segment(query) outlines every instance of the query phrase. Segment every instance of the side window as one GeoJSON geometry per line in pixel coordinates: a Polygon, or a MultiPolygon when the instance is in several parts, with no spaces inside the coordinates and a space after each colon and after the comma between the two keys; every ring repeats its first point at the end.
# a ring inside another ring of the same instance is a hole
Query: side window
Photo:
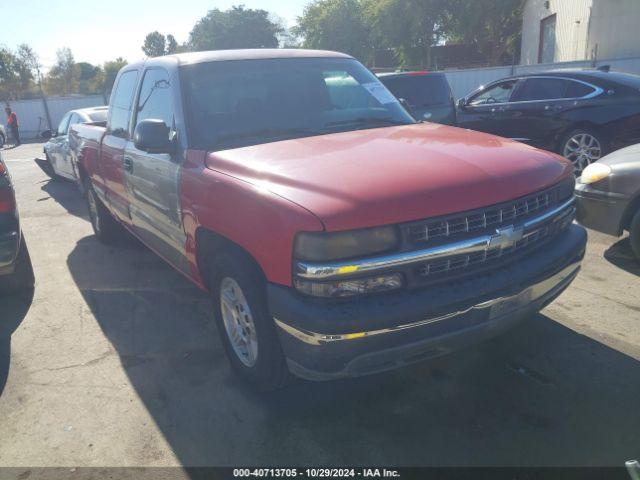
{"type": "Polygon", "coordinates": [[[168,73],[163,69],[148,69],[144,75],[137,106],[137,123],[147,119],[162,120],[171,129],[173,122],[173,107],[172,98],[168,73]]]}
{"type": "Polygon", "coordinates": [[[491,87],[477,95],[470,100],[469,104],[473,106],[478,105],[501,103],[505,103],[509,102],[514,89],[517,83],[517,80],[512,80],[510,81],[502,82],[492,87],[491,87]]]}
{"type": "Polygon", "coordinates": [[[567,98],[581,98],[591,94],[595,92],[594,88],[588,85],[579,82],[573,81],[569,81],[569,84],[566,95],[567,98]]]}
{"type": "Polygon", "coordinates": [[[71,117],[67,131],[68,131],[70,127],[76,124],[81,123],[84,121],[82,119],[78,114],[74,113],[71,117]]]}
{"type": "Polygon", "coordinates": [[[525,80],[524,84],[519,88],[517,93],[514,98],[514,101],[526,101],[553,100],[567,98],[566,95],[569,81],[562,79],[540,78],[531,78],[525,80]]]}
{"type": "Polygon", "coordinates": [[[67,133],[69,126],[70,119],[72,115],[69,111],[62,119],[57,129],[57,134],[59,135],[63,135],[67,134],[67,133]]]}
{"type": "Polygon", "coordinates": [[[112,135],[119,136],[125,138],[128,136],[128,132],[129,122],[134,91],[136,85],[137,75],[137,71],[134,70],[125,72],[121,75],[116,88],[112,95],[110,107],[110,116],[108,124],[108,129],[112,135]]]}

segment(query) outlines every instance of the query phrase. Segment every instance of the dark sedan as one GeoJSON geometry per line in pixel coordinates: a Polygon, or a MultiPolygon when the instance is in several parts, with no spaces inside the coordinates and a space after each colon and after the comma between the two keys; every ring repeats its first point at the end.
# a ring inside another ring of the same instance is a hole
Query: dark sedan
{"type": "Polygon", "coordinates": [[[577,211],[577,218],[580,223],[589,228],[619,237],[626,231],[630,231],[630,242],[635,255],[640,261],[640,144],[625,148],[611,154],[587,167],[582,174],[576,185],[577,211]]]}
{"type": "Polygon", "coordinates": [[[508,78],[494,82],[477,90],[458,102],[458,122],[459,126],[518,140],[563,155],[574,163],[578,176],[587,165],[616,150],[640,142],[640,76],[611,71],[610,70],[559,70],[508,78]]]}
{"type": "Polygon", "coordinates": [[[6,166],[0,156],[0,294],[32,288],[34,284],[34,277],[30,259],[25,242],[20,229],[14,192],[6,166]]]}

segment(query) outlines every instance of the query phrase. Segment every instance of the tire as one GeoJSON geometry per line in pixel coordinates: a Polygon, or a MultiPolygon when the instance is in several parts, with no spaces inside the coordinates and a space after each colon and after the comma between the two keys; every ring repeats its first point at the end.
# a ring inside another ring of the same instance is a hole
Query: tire
{"type": "Polygon", "coordinates": [[[17,257],[14,272],[7,276],[0,277],[0,294],[16,293],[33,289],[35,283],[35,279],[32,264],[24,236],[22,236],[20,246],[17,257]]]}
{"type": "Polygon", "coordinates": [[[1,132],[0,135],[0,148],[3,148],[6,142],[6,138],[5,137],[1,132]]]}
{"type": "Polygon", "coordinates": [[[290,376],[278,337],[275,324],[267,308],[266,293],[266,282],[262,273],[242,252],[231,250],[220,254],[216,257],[213,265],[210,281],[216,323],[225,351],[233,369],[257,391],[271,391],[283,387],[289,380],[290,376]],[[236,329],[235,341],[233,339],[234,325],[236,329]]]}
{"type": "Polygon", "coordinates": [[[630,237],[629,237],[632,250],[638,261],[640,261],[640,209],[634,216],[630,224],[629,233],[630,231],[630,237]]]}
{"type": "Polygon", "coordinates": [[[85,179],[86,200],[90,219],[94,233],[100,242],[104,244],[114,244],[122,235],[123,229],[113,217],[97,196],[91,184],[89,179],[85,179]]]}
{"type": "Polygon", "coordinates": [[[56,174],[48,154],[45,154],[45,160],[37,158],[35,161],[44,173],[45,173],[53,180],[60,180],[61,178],[56,174]]]}
{"type": "Polygon", "coordinates": [[[607,144],[601,134],[591,129],[574,129],[564,136],[559,146],[558,153],[569,160],[574,164],[574,170],[576,177],[579,177],[586,166],[598,160],[607,154],[607,144]]]}

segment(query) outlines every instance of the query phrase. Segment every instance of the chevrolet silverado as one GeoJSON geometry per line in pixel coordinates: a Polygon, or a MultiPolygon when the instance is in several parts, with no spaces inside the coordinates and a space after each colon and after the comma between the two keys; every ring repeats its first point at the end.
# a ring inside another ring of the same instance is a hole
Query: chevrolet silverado
{"type": "Polygon", "coordinates": [[[373,74],[351,56],[325,51],[268,49],[187,53],[154,58],[122,68],[111,95],[106,128],[95,125],[73,126],[83,145],[77,156],[93,228],[100,241],[110,242],[126,229],[210,295],[221,338],[232,366],[260,390],[280,387],[291,373],[307,379],[324,380],[373,373],[431,358],[491,337],[523,321],[555,299],[577,275],[586,245],[586,231],[574,223],[573,170],[571,163],[554,154],[494,136],[436,124],[417,123],[373,74]]]}

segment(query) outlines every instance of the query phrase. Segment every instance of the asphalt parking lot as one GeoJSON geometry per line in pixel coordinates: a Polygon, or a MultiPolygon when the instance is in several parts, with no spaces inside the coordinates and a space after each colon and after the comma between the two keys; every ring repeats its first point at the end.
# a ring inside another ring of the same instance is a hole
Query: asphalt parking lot
{"type": "Polygon", "coordinates": [[[628,241],[591,232],[586,259],[578,279],[557,301],[524,326],[492,342],[428,363],[381,375],[333,383],[297,383],[283,391],[267,395],[253,393],[232,375],[211,319],[208,298],[158,258],[133,241],[107,248],[94,239],[83,202],[72,184],[48,179],[32,160],[41,152],[41,145],[33,144],[2,152],[15,183],[23,227],[33,261],[37,283],[33,297],[0,299],[0,466],[337,465],[620,465],[640,455],[640,265],[632,259],[628,241]]]}

